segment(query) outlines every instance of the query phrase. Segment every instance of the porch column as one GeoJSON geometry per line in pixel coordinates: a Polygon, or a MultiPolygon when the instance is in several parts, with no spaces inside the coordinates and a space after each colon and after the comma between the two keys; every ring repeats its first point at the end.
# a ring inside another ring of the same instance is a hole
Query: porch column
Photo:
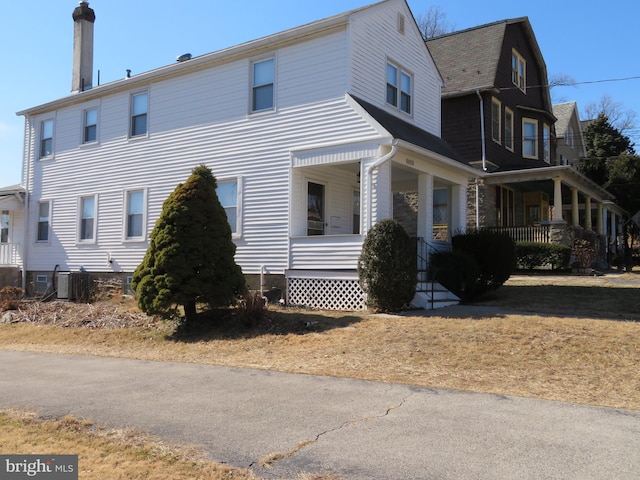
{"type": "Polygon", "coordinates": [[[598,202],[596,204],[596,232],[600,235],[604,234],[603,233],[603,208],[602,203],[598,202]]]}
{"type": "Polygon", "coordinates": [[[584,228],[587,230],[591,230],[592,226],[591,197],[587,195],[586,197],[585,195],[585,223],[584,228]]]}
{"type": "Polygon", "coordinates": [[[574,187],[571,188],[572,214],[572,225],[575,227],[579,226],[579,214],[578,193],[578,189],[574,187]]]}
{"type": "Polygon", "coordinates": [[[451,217],[448,232],[449,241],[453,235],[466,229],[466,188],[458,184],[451,185],[451,209],[450,207],[451,217]]]}
{"type": "Polygon", "coordinates": [[[422,173],[418,175],[418,212],[417,235],[426,241],[431,242],[433,238],[433,192],[434,180],[432,175],[427,173],[422,173]]]}
{"type": "Polygon", "coordinates": [[[562,186],[560,178],[553,178],[554,184],[554,198],[553,213],[553,217],[552,222],[563,222],[562,211],[562,192],[561,188],[562,186]]]}
{"type": "Polygon", "coordinates": [[[613,253],[617,253],[618,252],[617,243],[618,245],[617,230],[617,226],[616,215],[612,210],[610,217],[611,242],[613,251],[613,253]]]}
{"type": "Polygon", "coordinates": [[[602,214],[602,228],[603,232],[602,234],[606,236],[609,234],[608,225],[608,218],[609,212],[604,203],[601,204],[602,214]]]}

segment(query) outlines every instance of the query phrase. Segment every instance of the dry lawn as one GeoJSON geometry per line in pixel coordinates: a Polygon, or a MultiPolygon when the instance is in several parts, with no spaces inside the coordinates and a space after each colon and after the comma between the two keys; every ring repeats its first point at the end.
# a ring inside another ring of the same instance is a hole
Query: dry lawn
{"type": "Polygon", "coordinates": [[[515,276],[491,297],[476,305],[430,312],[411,312],[400,315],[382,315],[307,311],[296,309],[269,309],[264,321],[254,328],[244,328],[233,318],[215,318],[204,321],[200,329],[187,335],[173,336],[174,325],[146,318],[126,303],[77,306],[49,304],[30,306],[38,311],[23,313],[30,321],[0,326],[0,348],[18,350],[111,356],[153,360],[165,360],[244,367],[402,383],[425,386],[531,397],[640,410],[640,276],[634,273],[592,277],[515,276]]]}
{"type": "Polygon", "coordinates": [[[180,446],[168,445],[141,433],[129,430],[110,430],[85,420],[81,421],[69,416],[56,420],[48,420],[38,419],[33,412],[17,410],[0,410],[0,445],[3,453],[17,452],[21,454],[39,453],[71,454],[78,455],[78,475],[79,479],[104,480],[164,480],[169,478],[173,480],[249,480],[258,479],[250,471],[227,467],[205,460],[198,450],[180,446]]]}

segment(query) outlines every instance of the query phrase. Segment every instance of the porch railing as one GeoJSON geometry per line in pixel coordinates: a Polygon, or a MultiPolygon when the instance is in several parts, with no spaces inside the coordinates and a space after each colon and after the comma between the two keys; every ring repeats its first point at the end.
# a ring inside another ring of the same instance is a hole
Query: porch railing
{"type": "Polygon", "coordinates": [[[551,243],[550,226],[548,225],[537,225],[533,226],[518,226],[496,227],[487,227],[488,231],[508,234],[512,240],[517,241],[544,243],[551,243]]]}
{"type": "Polygon", "coordinates": [[[20,256],[20,244],[12,243],[0,243],[0,266],[16,266],[19,264],[20,256]]]}
{"type": "Polygon", "coordinates": [[[416,245],[417,259],[418,281],[416,288],[416,292],[430,293],[431,310],[434,308],[434,301],[435,283],[432,277],[432,271],[430,263],[431,255],[438,252],[450,250],[450,246],[445,244],[432,244],[426,241],[421,237],[412,237],[416,245]]]}

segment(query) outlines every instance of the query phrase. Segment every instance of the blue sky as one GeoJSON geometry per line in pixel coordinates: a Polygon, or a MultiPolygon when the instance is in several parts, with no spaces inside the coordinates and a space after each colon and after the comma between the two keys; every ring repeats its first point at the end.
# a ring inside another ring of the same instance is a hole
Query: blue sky
{"type": "MultiPolygon", "coordinates": [[[[94,62],[94,84],[99,70],[101,84],[124,77],[127,68],[134,74],[173,63],[178,55],[188,52],[197,56],[370,4],[374,0],[202,0],[198,2],[161,2],[149,0],[92,0],[89,5],[96,11],[94,62]]],[[[509,18],[528,16],[546,62],[549,76],[567,75],[579,82],[600,82],[555,88],[552,92],[555,101],[577,101],[581,112],[588,103],[598,102],[604,94],[639,114],[635,130],[628,132],[640,150],[640,78],[611,82],[607,80],[640,76],[637,23],[640,13],[640,3],[635,0],[615,0],[607,2],[556,1],[517,2],[502,0],[446,0],[408,0],[415,16],[426,13],[430,6],[440,6],[448,21],[458,30],[509,18]]],[[[5,0],[0,3],[0,52],[2,59],[0,82],[0,187],[21,183],[23,119],[14,113],[70,94],[73,29],[71,14],[78,2],[71,0],[5,0]]]]}

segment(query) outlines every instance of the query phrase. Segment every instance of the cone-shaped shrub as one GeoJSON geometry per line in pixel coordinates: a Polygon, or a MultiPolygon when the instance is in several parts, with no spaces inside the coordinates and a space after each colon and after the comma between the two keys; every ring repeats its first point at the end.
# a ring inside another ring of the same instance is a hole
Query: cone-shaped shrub
{"type": "Polygon", "coordinates": [[[209,168],[203,165],[195,168],[185,184],[179,184],[164,202],[162,212],[150,236],[150,244],[143,261],[133,274],[132,285],[137,294],[138,305],[145,313],[169,316],[175,313],[178,305],[184,306],[186,324],[192,323],[196,318],[196,303],[206,303],[212,308],[232,304],[245,289],[245,281],[240,268],[233,260],[236,248],[231,238],[232,233],[224,210],[216,194],[217,181],[209,168]]]}
{"type": "Polygon", "coordinates": [[[398,311],[412,300],[415,294],[417,281],[417,266],[416,247],[402,226],[394,220],[386,219],[378,223],[367,233],[359,260],[358,269],[360,284],[367,296],[367,304],[378,311],[398,311]]]}

